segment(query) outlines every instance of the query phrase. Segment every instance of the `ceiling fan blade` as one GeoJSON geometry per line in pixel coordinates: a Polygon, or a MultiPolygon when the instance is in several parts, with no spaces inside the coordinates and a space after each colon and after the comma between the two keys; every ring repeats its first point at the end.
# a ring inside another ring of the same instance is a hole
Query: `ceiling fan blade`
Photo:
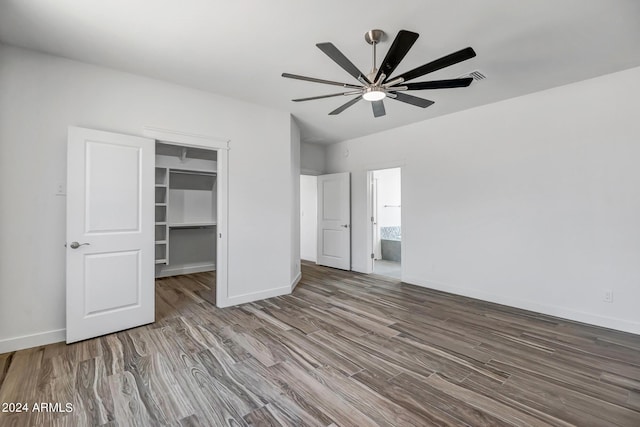
{"type": "Polygon", "coordinates": [[[325,84],[340,86],[347,88],[351,88],[356,89],[362,87],[360,86],[351,84],[332,81],[304,76],[286,73],[282,73],[282,77],[294,79],[307,81],[325,84]]]}
{"type": "Polygon", "coordinates": [[[386,113],[383,101],[379,100],[380,101],[374,101],[371,103],[374,117],[380,117],[385,115],[386,113]]]}
{"type": "Polygon", "coordinates": [[[325,95],[311,97],[295,99],[291,100],[294,102],[297,102],[313,100],[346,95],[354,95],[359,94],[362,92],[360,91],[353,91],[351,92],[347,92],[337,93],[325,95]]]}
{"type": "Polygon", "coordinates": [[[469,78],[450,79],[433,81],[423,82],[408,83],[403,86],[407,86],[407,90],[417,90],[438,89],[451,88],[468,87],[474,79],[469,77],[469,78]]]}
{"type": "Polygon", "coordinates": [[[420,77],[424,75],[438,70],[475,57],[477,53],[470,47],[469,47],[445,56],[402,74],[394,79],[403,78],[404,82],[420,77]]]}
{"type": "Polygon", "coordinates": [[[419,34],[417,33],[405,30],[400,30],[393,42],[380,66],[375,78],[375,82],[383,72],[388,78],[396,68],[411,48],[419,36],[419,34]]]}
{"type": "Polygon", "coordinates": [[[342,68],[359,81],[362,79],[367,83],[371,83],[363,73],[339,50],[332,43],[329,42],[325,43],[319,43],[315,45],[321,50],[342,68]]]}
{"type": "Polygon", "coordinates": [[[423,108],[429,107],[435,103],[432,101],[417,97],[403,93],[399,92],[394,92],[397,97],[393,99],[403,102],[416,106],[423,108]]]}
{"type": "Polygon", "coordinates": [[[329,115],[336,115],[340,113],[353,105],[362,99],[362,95],[357,97],[351,100],[334,110],[329,113],[329,115]]]}

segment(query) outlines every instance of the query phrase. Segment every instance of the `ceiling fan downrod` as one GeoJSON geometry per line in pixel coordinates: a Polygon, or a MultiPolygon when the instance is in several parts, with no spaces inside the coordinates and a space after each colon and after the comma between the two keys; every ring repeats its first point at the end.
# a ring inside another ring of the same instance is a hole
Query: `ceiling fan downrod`
{"type": "Polygon", "coordinates": [[[365,84],[363,88],[363,98],[368,101],[379,101],[383,99],[388,95],[386,89],[382,87],[382,83],[387,76],[383,73],[378,76],[378,72],[376,54],[376,47],[379,42],[386,38],[384,31],[377,29],[372,29],[374,30],[367,31],[364,36],[366,42],[372,46],[372,67],[371,72],[366,76],[371,83],[369,84],[365,84]]]}
{"type": "Polygon", "coordinates": [[[377,29],[372,29],[374,30],[367,31],[364,36],[365,40],[368,44],[372,45],[372,69],[369,75],[367,76],[372,83],[374,83],[375,77],[378,71],[377,67],[376,52],[376,45],[382,40],[386,39],[386,35],[383,30],[377,29]]]}

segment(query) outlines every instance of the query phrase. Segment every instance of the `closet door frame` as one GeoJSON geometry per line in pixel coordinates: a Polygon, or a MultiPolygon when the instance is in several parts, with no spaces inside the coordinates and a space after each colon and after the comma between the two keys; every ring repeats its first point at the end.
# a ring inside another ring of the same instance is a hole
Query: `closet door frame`
{"type": "Polygon", "coordinates": [[[180,131],[163,129],[152,127],[144,127],[143,136],[167,143],[188,147],[208,149],[217,151],[217,179],[216,183],[217,189],[217,219],[216,232],[217,236],[216,259],[216,307],[228,307],[228,197],[228,152],[230,148],[230,140],[224,138],[194,134],[180,131]]]}

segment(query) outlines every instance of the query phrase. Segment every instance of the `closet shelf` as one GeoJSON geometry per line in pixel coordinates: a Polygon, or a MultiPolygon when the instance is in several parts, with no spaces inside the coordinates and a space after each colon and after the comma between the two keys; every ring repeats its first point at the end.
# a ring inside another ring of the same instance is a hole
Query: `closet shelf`
{"type": "Polygon", "coordinates": [[[155,203],[155,206],[162,207],[166,207],[167,205],[167,203],[155,203]]]}
{"type": "Polygon", "coordinates": [[[167,225],[167,222],[155,222],[155,225],[158,226],[163,225],[167,225]]]}
{"type": "Polygon", "coordinates": [[[165,264],[167,263],[166,259],[156,259],[155,262],[155,264],[165,264]]]}
{"type": "Polygon", "coordinates": [[[191,169],[178,169],[170,168],[169,171],[171,173],[188,174],[195,175],[199,175],[216,176],[218,172],[209,170],[191,169]]]}
{"type": "Polygon", "coordinates": [[[215,226],[218,224],[215,222],[190,222],[186,223],[169,223],[168,226],[170,228],[184,228],[205,227],[210,227],[215,226]]]}
{"type": "Polygon", "coordinates": [[[155,242],[156,245],[166,244],[167,242],[167,240],[158,240],[156,241],[155,242]]]}
{"type": "Polygon", "coordinates": [[[165,184],[155,184],[155,187],[158,188],[165,188],[168,186],[165,184]]]}

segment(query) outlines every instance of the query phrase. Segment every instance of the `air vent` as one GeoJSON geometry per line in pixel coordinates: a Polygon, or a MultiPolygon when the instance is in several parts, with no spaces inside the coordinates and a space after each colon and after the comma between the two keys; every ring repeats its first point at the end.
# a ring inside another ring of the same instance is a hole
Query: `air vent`
{"type": "Polygon", "coordinates": [[[458,78],[465,78],[469,77],[473,78],[474,81],[480,81],[486,79],[486,76],[483,74],[478,70],[474,70],[474,71],[469,72],[459,76],[458,78]]]}

